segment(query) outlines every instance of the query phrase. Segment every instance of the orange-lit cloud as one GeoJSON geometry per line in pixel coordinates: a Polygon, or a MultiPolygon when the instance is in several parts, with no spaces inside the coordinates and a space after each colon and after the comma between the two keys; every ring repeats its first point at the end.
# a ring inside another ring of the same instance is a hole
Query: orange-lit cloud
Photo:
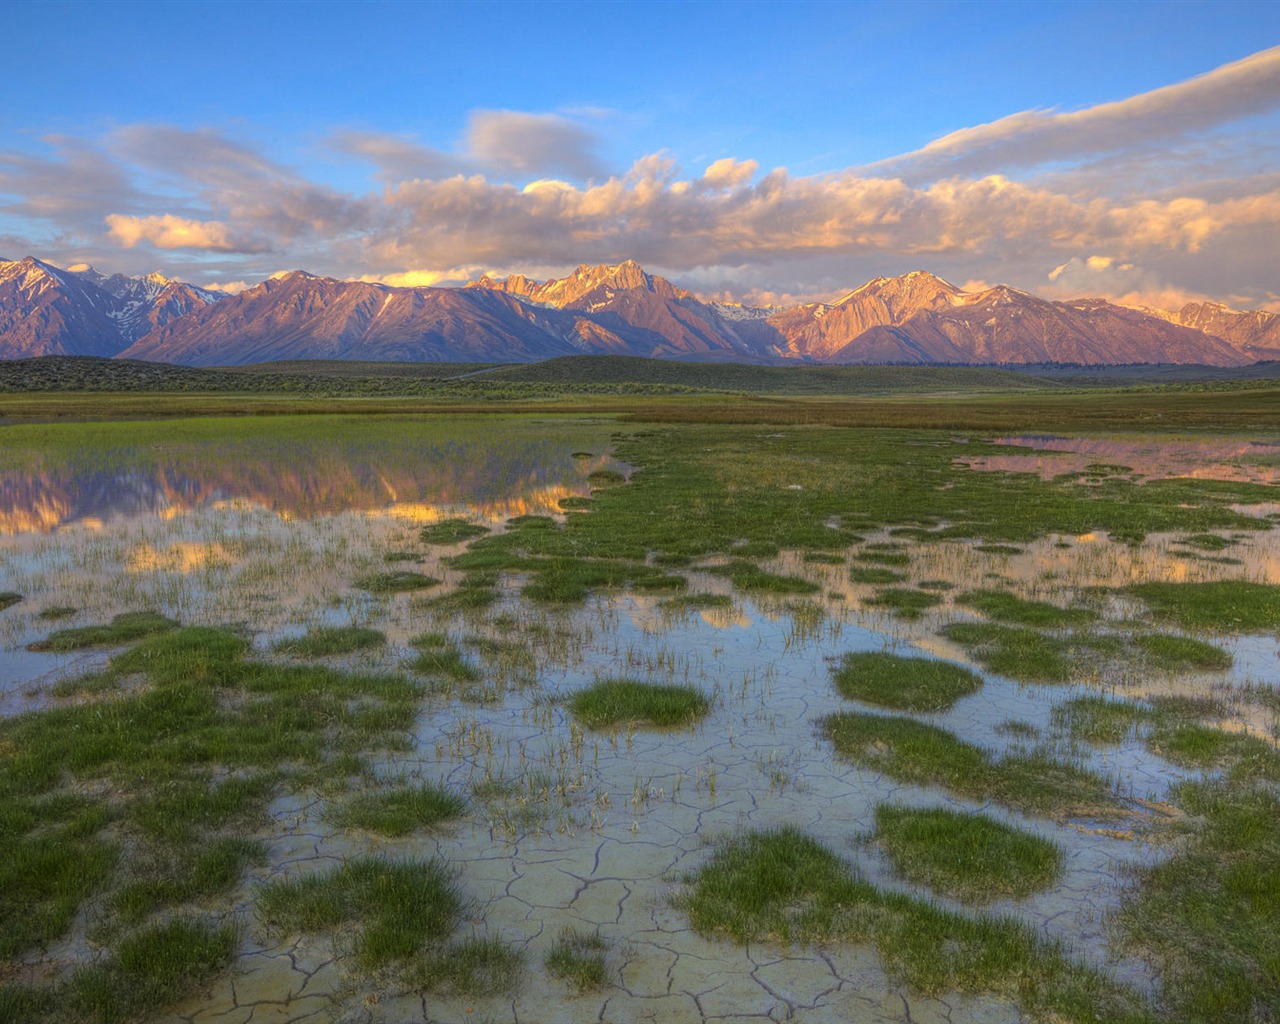
{"type": "Polygon", "coordinates": [[[112,237],[126,248],[132,248],[145,240],[160,249],[199,249],[229,252],[248,251],[233,240],[226,224],[218,221],[200,221],[168,215],[142,217],[110,214],[105,219],[112,237]]]}

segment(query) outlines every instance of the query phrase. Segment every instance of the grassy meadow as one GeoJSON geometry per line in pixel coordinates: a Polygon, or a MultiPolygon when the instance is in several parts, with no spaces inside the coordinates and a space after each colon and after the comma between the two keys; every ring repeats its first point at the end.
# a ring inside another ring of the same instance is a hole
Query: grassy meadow
{"type": "Polygon", "coordinates": [[[826,1019],[1263,1022],[1280,1019],[1280,540],[1280,384],[1141,374],[1102,380],[977,368],[781,368],[559,360],[533,366],[282,366],[203,371],[42,362],[36,387],[0,374],[0,643],[8,667],[0,682],[0,1022],[252,1021],[268,1005],[279,1019],[650,1019],[676,1021],[767,1014],[826,1019]],[[986,468],[1018,432],[1126,441],[1132,464],[1102,462],[1038,472],[986,468]],[[1176,447],[1185,463],[1174,474],[1139,456],[1176,447]]]}

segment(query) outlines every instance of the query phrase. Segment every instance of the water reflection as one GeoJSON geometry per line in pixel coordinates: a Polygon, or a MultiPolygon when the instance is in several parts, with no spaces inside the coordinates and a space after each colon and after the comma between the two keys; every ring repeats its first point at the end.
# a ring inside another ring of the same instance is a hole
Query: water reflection
{"type": "Polygon", "coordinates": [[[460,508],[496,519],[514,514],[557,513],[560,499],[589,494],[588,474],[611,464],[607,456],[573,459],[570,445],[558,441],[406,443],[356,445],[320,438],[305,443],[240,445],[231,450],[211,444],[113,451],[113,466],[83,465],[73,458],[61,461],[32,452],[32,465],[0,471],[0,534],[50,533],[74,523],[91,530],[120,517],[154,516],[168,519],[196,509],[236,506],[264,507],[286,521],[351,511],[390,515],[415,522],[429,522],[460,508]]]}
{"type": "Polygon", "coordinates": [[[1280,484],[1280,442],[1238,438],[1111,438],[1067,437],[1048,434],[1028,434],[995,438],[993,444],[1041,451],[1049,454],[994,454],[963,459],[971,468],[984,471],[1033,472],[1047,480],[1063,474],[1108,473],[1133,474],[1143,479],[1188,478],[1246,483],[1280,484]]]}

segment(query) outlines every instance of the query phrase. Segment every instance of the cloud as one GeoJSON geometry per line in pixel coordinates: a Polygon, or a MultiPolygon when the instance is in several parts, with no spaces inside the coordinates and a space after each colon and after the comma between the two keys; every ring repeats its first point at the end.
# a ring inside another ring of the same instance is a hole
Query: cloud
{"type": "Polygon", "coordinates": [[[699,183],[710,189],[730,188],[742,185],[750,181],[759,169],[758,161],[751,160],[741,161],[731,157],[717,160],[707,167],[699,183]]]}
{"type": "Polygon", "coordinates": [[[1276,108],[1280,103],[1280,47],[1273,47],[1196,77],[1118,101],[1069,112],[1034,110],[1019,112],[988,123],[951,132],[910,153],[872,164],[860,169],[867,174],[891,174],[918,182],[947,176],[1033,166],[1127,150],[1157,141],[1177,139],[1276,108]]]}
{"type": "Polygon", "coordinates": [[[451,176],[460,173],[474,173],[480,169],[472,160],[421,145],[406,137],[366,131],[343,131],[331,138],[331,145],[341,152],[361,157],[374,164],[383,180],[394,182],[422,178],[433,179],[451,176]]]}
{"type": "Polygon", "coordinates": [[[149,270],[154,247],[174,253],[169,271],[193,280],[254,281],[282,265],[390,283],[436,284],[457,281],[482,268],[547,276],[583,263],[634,259],[706,294],[811,297],[841,294],[870,276],[924,268],[955,280],[998,281],[1051,293],[1123,294],[1170,289],[1220,296],[1273,294],[1275,239],[1280,228],[1280,177],[1264,157],[1280,147],[1240,135],[1230,153],[1252,153],[1239,173],[1201,137],[1159,171],[1159,133],[1213,125],[1266,108],[1274,89],[1279,49],[1152,93],[1070,114],[1031,112],[954,134],[900,159],[902,171],[851,169],[802,177],[734,155],[688,171],[666,150],[641,156],[628,168],[608,173],[586,116],[476,110],[452,153],[404,136],[349,130],[332,136],[333,147],[372,165],[367,187],[340,189],[268,155],[263,147],[212,129],[153,124],[123,126],[94,141],[46,137],[44,152],[0,153],[0,214],[8,231],[2,251],[131,270],[149,270]],[[1047,174],[1022,180],[986,169],[1070,153],[1090,154],[1130,137],[1132,147],[1047,174]]]}
{"type": "Polygon", "coordinates": [[[126,248],[132,248],[145,241],[160,249],[190,249],[226,252],[246,252],[263,251],[265,245],[235,239],[226,224],[216,221],[200,221],[168,215],[142,217],[111,214],[105,218],[112,237],[126,248]]]}
{"type": "Polygon", "coordinates": [[[116,129],[107,139],[108,146],[113,153],[136,166],[165,174],[184,182],[196,182],[212,187],[237,188],[274,179],[290,179],[295,177],[288,169],[264,156],[256,150],[210,128],[191,130],[165,124],[137,124],[116,129]]]}
{"type": "Polygon", "coordinates": [[[527,173],[545,177],[559,174],[578,179],[600,178],[607,174],[607,168],[596,152],[598,140],[594,134],[575,122],[556,114],[535,114],[506,110],[481,110],[471,114],[466,135],[467,150],[477,161],[518,173],[527,173]]]}
{"type": "Polygon", "coordinates": [[[252,286],[252,285],[242,279],[238,281],[216,282],[209,282],[199,286],[210,291],[220,292],[229,295],[236,295],[252,286]]]}
{"type": "Polygon", "coordinates": [[[460,285],[476,279],[486,272],[487,268],[476,266],[461,268],[451,268],[444,270],[412,270],[380,275],[363,275],[358,279],[364,282],[385,284],[394,287],[428,287],[460,285]]]}
{"type": "MultiPolygon", "coordinates": [[[[410,137],[369,131],[348,130],[336,133],[329,142],[334,149],[374,163],[380,180],[393,183],[422,179],[437,180],[458,175],[484,175],[507,179],[526,177],[545,179],[560,176],[580,180],[605,177],[609,171],[597,152],[599,141],[597,135],[575,120],[558,114],[521,112],[506,110],[473,110],[457,152],[450,152],[424,145],[410,137]]],[[[578,111],[579,116],[598,119],[607,115],[606,111],[578,111]]]]}
{"type": "Polygon", "coordinates": [[[9,202],[0,202],[0,208],[9,213],[28,218],[53,221],[66,228],[79,229],[100,224],[104,204],[113,209],[135,210],[145,202],[145,196],[132,182],[130,173],[92,143],[60,135],[48,135],[41,140],[52,152],[47,156],[16,152],[0,153],[0,197],[9,197],[9,202]]]}

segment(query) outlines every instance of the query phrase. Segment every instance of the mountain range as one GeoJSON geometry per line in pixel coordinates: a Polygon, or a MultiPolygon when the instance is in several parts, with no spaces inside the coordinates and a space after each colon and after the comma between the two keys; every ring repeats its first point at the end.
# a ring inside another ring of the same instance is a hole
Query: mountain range
{"type": "Polygon", "coordinates": [[[566,277],[539,282],[517,274],[500,280],[485,276],[461,288],[405,287],[321,277],[301,271],[280,274],[232,296],[154,275],[139,278],[102,274],[85,265],[62,269],[31,257],[0,262],[0,359],[48,355],[99,355],[203,366],[295,359],[530,362],[569,354],[614,354],[685,360],[772,363],[1109,364],[1170,363],[1236,366],[1280,357],[1280,314],[1236,310],[1213,303],[1191,303],[1176,311],[1131,308],[1094,298],[1053,302],[1005,285],[968,292],[924,271],[873,279],[834,302],[762,308],[706,301],[628,260],[616,265],[582,266],[566,277]]]}

